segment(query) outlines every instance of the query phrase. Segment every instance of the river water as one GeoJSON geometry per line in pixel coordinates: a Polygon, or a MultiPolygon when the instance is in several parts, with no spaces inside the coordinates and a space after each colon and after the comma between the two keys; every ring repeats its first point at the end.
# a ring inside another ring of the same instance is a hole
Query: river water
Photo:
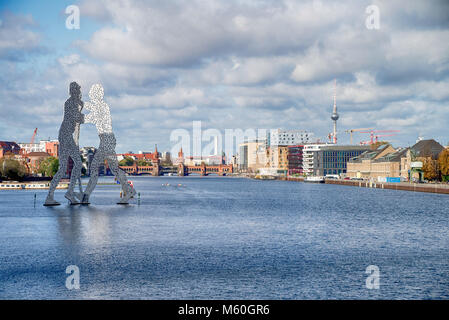
{"type": "MultiPolygon", "coordinates": [[[[63,199],[64,190],[58,191],[55,197],[64,203],[54,208],[42,207],[47,191],[0,191],[0,299],[290,299],[449,299],[449,195],[279,181],[266,181],[221,177],[131,177],[141,199],[128,206],[116,206],[120,188],[115,185],[99,185],[92,196],[90,206],[68,206],[63,199]],[[65,285],[68,265],[76,265],[80,271],[80,290],[68,290],[65,285]],[[371,265],[379,267],[379,289],[368,289],[366,268],[371,265]],[[35,192],[37,196],[36,207],[33,202],[35,192]]],[[[112,178],[103,178],[99,182],[112,182],[112,178]]]]}

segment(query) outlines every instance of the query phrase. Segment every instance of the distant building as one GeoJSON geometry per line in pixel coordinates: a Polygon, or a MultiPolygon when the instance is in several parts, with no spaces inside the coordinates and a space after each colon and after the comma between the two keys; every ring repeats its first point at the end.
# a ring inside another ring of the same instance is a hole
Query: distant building
{"type": "Polygon", "coordinates": [[[266,144],[266,140],[262,139],[256,139],[243,142],[239,146],[239,169],[243,171],[253,172],[255,173],[259,169],[265,167],[267,162],[266,144]]]}
{"type": "MultiPolygon", "coordinates": [[[[94,147],[84,147],[80,149],[82,160],[83,169],[84,168],[85,170],[87,175],[90,175],[90,166],[93,160],[94,156],[95,153],[97,149],[94,147]]],[[[100,165],[99,173],[103,173],[104,171],[104,163],[101,167],[100,165]]]]}
{"type": "Polygon", "coordinates": [[[166,151],[167,152],[163,152],[162,155],[161,160],[164,162],[171,162],[171,156],[170,152],[166,151]]]}
{"type": "Polygon", "coordinates": [[[41,140],[39,143],[41,152],[45,152],[49,154],[51,156],[57,158],[59,154],[59,141],[57,140],[41,140]]]}
{"type": "Polygon", "coordinates": [[[439,165],[437,163],[440,152],[444,150],[443,146],[433,139],[426,140],[418,140],[416,144],[412,146],[401,160],[401,175],[406,177],[411,180],[412,179],[422,180],[423,177],[422,166],[425,162],[433,162],[433,164],[436,168],[439,165]],[[421,168],[419,165],[420,162],[421,168]]]}
{"type": "Polygon", "coordinates": [[[26,155],[27,159],[27,163],[29,170],[31,174],[37,174],[39,169],[40,163],[42,161],[51,156],[49,154],[45,152],[31,152],[26,155]]]}
{"type": "Polygon", "coordinates": [[[347,164],[347,176],[351,178],[370,178],[376,175],[377,180],[377,174],[381,174],[383,177],[386,170],[380,170],[383,172],[377,172],[379,165],[375,164],[375,161],[389,154],[395,153],[397,151],[389,144],[379,145],[375,150],[368,150],[361,154],[349,160],[347,164]],[[373,168],[377,165],[377,169],[373,168]]]}
{"type": "Polygon", "coordinates": [[[224,154],[220,155],[200,156],[185,156],[181,147],[180,151],[178,152],[178,156],[175,160],[173,164],[176,165],[183,164],[187,166],[198,166],[204,163],[204,164],[209,165],[216,165],[225,164],[225,158],[224,154]]]}
{"type": "Polygon", "coordinates": [[[190,156],[184,157],[184,165],[189,166],[197,166],[202,164],[203,163],[207,165],[214,165],[225,164],[225,159],[223,156],[215,155],[212,155],[208,156],[190,156]]]}
{"type": "Polygon", "coordinates": [[[243,143],[239,145],[239,158],[238,167],[240,171],[247,171],[248,169],[248,143],[243,143]]]}
{"type": "Polygon", "coordinates": [[[15,155],[19,155],[20,151],[21,153],[21,149],[20,147],[17,143],[13,142],[5,141],[0,141],[0,158],[1,158],[7,154],[9,153],[15,155]]]}
{"type": "Polygon", "coordinates": [[[318,165],[318,161],[317,152],[322,148],[328,146],[328,144],[322,143],[317,143],[315,144],[308,144],[304,145],[303,152],[303,173],[307,176],[313,176],[317,173],[316,172],[318,165]]]}
{"type": "Polygon", "coordinates": [[[136,161],[139,160],[148,160],[152,162],[152,163],[160,160],[161,158],[161,154],[157,149],[157,145],[154,152],[147,152],[139,151],[139,153],[135,153],[129,152],[127,153],[117,154],[117,156],[118,162],[126,157],[127,157],[131,158],[136,161]]]}
{"type": "Polygon", "coordinates": [[[43,152],[41,148],[40,143],[18,143],[22,151],[20,151],[24,154],[27,154],[33,152],[43,152]]]}
{"type": "Polygon", "coordinates": [[[284,146],[293,145],[303,145],[312,142],[313,133],[302,130],[287,130],[278,129],[274,130],[270,130],[267,134],[266,142],[267,148],[280,145],[284,146]]]}
{"type": "Polygon", "coordinates": [[[391,177],[396,178],[401,178],[401,180],[409,180],[413,178],[418,180],[422,180],[422,168],[424,160],[435,162],[435,167],[440,152],[445,148],[434,140],[418,140],[416,144],[409,148],[399,148],[395,150],[391,145],[381,145],[375,150],[369,150],[357,157],[352,159],[348,163],[348,170],[347,175],[350,177],[356,177],[380,181],[385,181],[385,178],[391,177]]]}
{"type": "Polygon", "coordinates": [[[269,148],[268,147],[267,154],[267,168],[270,168],[272,172],[274,172],[278,175],[286,175],[288,170],[288,146],[273,146],[269,148]]]}
{"type": "Polygon", "coordinates": [[[24,155],[28,154],[32,152],[41,152],[48,153],[49,155],[57,158],[58,157],[59,145],[59,141],[57,140],[41,140],[40,142],[36,143],[18,143],[21,148],[24,155]]]}
{"type": "Polygon", "coordinates": [[[288,166],[288,175],[303,175],[304,173],[303,162],[303,155],[304,145],[294,145],[292,146],[288,146],[288,152],[287,156],[288,166]]]}
{"type": "Polygon", "coordinates": [[[420,158],[424,158],[429,157],[434,160],[437,160],[439,155],[444,149],[444,147],[439,143],[433,139],[429,139],[427,140],[420,140],[414,145],[410,148],[411,152],[413,153],[415,157],[420,158]]]}
{"type": "Polygon", "coordinates": [[[331,146],[326,146],[322,147],[317,151],[316,155],[317,157],[316,166],[314,169],[314,176],[324,176],[332,174],[336,174],[338,175],[347,173],[347,163],[350,159],[358,156],[364,152],[370,149],[370,146],[344,145],[335,145],[331,146]]]}

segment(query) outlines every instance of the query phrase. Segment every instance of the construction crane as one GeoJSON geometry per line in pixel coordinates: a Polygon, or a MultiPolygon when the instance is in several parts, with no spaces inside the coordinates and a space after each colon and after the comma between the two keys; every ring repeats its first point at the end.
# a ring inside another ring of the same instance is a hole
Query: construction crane
{"type": "Polygon", "coordinates": [[[360,133],[369,133],[370,135],[370,144],[373,144],[374,142],[374,138],[376,133],[389,133],[400,132],[400,130],[371,130],[369,131],[360,131],[360,133]]]}
{"type": "Polygon", "coordinates": [[[374,143],[377,143],[378,142],[378,138],[381,137],[395,136],[397,134],[387,134],[383,135],[375,135],[374,137],[374,141],[372,140],[362,141],[361,140],[360,145],[370,145],[374,143]]]}
{"type": "Polygon", "coordinates": [[[373,128],[359,128],[357,129],[353,129],[345,130],[345,132],[350,134],[350,143],[352,146],[353,142],[353,132],[357,132],[367,130],[373,130],[373,128]]]}
{"type": "Polygon", "coordinates": [[[34,145],[35,137],[37,133],[38,128],[35,128],[34,132],[32,136],[30,144],[32,145],[33,143],[34,145]]]}
{"type": "Polygon", "coordinates": [[[381,137],[395,136],[397,134],[386,134],[384,135],[375,135],[375,143],[379,142],[378,141],[378,138],[381,137]]]}
{"type": "Polygon", "coordinates": [[[360,145],[367,145],[372,144],[370,142],[372,141],[368,140],[366,141],[362,141],[361,140],[360,145]]]}

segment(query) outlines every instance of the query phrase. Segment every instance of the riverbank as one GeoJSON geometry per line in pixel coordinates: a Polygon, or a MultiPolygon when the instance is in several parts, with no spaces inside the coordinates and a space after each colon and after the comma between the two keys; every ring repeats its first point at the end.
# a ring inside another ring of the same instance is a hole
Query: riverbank
{"type": "Polygon", "coordinates": [[[421,184],[405,182],[395,183],[386,183],[363,181],[339,180],[328,179],[324,182],[327,184],[336,184],[368,188],[387,189],[400,190],[418,192],[436,193],[443,194],[449,194],[449,185],[439,184],[428,184],[430,183],[421,184]]]}
{"type": "MultiPolygon", "coordinates": [[[[436,184],[424,183],[422,184],[405,182],[395,183],[387,183],[364,181],[354,180],[330,179],[326,179],[325,182],[327,184],[331,184],[351,186],[368,188],[385,189],[398,190],[418,192],[437,193],[442,194],[449,194],[449,185],[445,184],[436,184]]],[[[281,177],[274,177],[275,180],[288,181],[304,182],[304,177],[287,177],[283,176],[281,177]]],[[[251,177],[257,179],[266,180],[266,179],[256,176],[251,177]]]]}

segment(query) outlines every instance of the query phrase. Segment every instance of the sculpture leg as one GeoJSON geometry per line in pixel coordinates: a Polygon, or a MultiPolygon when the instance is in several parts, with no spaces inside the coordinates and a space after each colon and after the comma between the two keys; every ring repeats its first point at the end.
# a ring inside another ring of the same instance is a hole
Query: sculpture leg
{"type": "Polygon", "coordinates": [[[99,171],[99,167],[104,161],[104,153],[100,146],[98,150],[96,152],[90,166],[90,178],[88,182],[87,186],[84,192],[82,203],[87,204],[89,203],[89,198],[92,192],[96,186],[98,179],[99,171]]]}
{"type": "Polygon", "coordinates": [[[130,198],[134,196],[136,192],[129,184],[125,174],[124,171],[119,168],[117,159],[115,153],[114,154],[110,154],[107,159],[108,160],[108,164],[111,170],[116,177],[119,181],[124,195],[121,200],[118,204],[127,204],[130,198]]]}
{"type": "Polygon", "coordinates": [[[57,173],[56,173],[51,181],[48,195],[44,204],[44,206],[58,205],[61,204],[54,200],[54,193],[56,188],[59,183],[60,179],[62,178],[65,173],[67,169],[68,155],[61,155],[59,161],[59,167],[57,173]]]}
{"type": "Polygon", "coordinates": [[[81,172],[82,164],[78,150],[72,150],[70,157],[71,157],[74,164],[74,166],[71,173],[70,182],[68,190],[65,196],[70,202],[72,204],[79,204],[78,200],[75,198],[74,189],[76,184],[80,178],[81,172]]]}

